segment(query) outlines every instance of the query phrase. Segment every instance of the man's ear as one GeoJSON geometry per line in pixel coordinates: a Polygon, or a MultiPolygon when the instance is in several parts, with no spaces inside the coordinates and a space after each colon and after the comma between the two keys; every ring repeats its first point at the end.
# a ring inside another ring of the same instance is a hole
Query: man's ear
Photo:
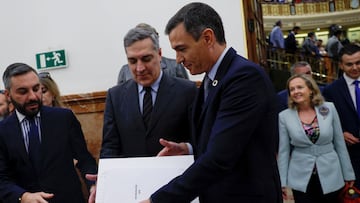
{"type": "Polygon", "coordinates": [[[216,41],[214,33],[212,29],[208,28],[207,28],[203,30],[202,34],[203,40],[204,38],[205,43],[209,44],[209,45],[214,43],[216,41]]]}
{"type": "Polygon", "coordinates": [[[162,49],[160,47],[158,52],[161,57],[162,55],[162,49]]]}

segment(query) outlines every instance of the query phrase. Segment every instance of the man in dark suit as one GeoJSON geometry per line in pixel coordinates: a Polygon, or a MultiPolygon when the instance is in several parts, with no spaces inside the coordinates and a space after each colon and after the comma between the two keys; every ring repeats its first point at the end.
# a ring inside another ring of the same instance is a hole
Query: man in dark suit
{"type": "Polygon", "coordinates": [[[296,54],[298,47],[298,43],[295,36],[300,31],[300,27],[298,26],[294,26],[292,30],[289,33],[286,39],[285,40],[285,49],[286,53],[296,54]]]}
{"type": "Polygon", "coordinates": [[[103,139],[100,158],[119,157],[156,156],[163,147],[159,142],[160,138],[175,140],[179,142],[188,142],[190,138],[190,120],[191,108],[197,89],[194,82],[180,78],[172,77],[163,72],[160,65],[161,57],[161,50],[159,46],[159,37],[152,29],[137,26],[129,31],[124,38],[124,44],[128,62],[133,78],[108,90],[104,115],[103,139]],[[151,104],[152,110],[149,117],[145,116],[146,99],[146,88],[151,92],[151,104]]]}
{"type": "MultiPolygon", "coordinates": [[[[88,152],[80,124],[74,115],[71,110],[60,108],[53,108],[42,106],[41,98],[42,94],[38,75],[34,69],[27,65],[22,63],[15,63],[7,67],[3,75],[4,85],[6,89],[5,93],[15,107],[16,111],[0,123],[0,198],[4,203],[29,202],[74,203],[81,203],[85,202],[82,192],[81,185],[74,166],[74,158],[78,161],[77,166],[83,175],[97,172],[97,167],[95,159],[88,152]]],[[[87,182],[89,187],[95,187],[92,182],[87,182]]]]}
{"type": "Polygon", "coordinates": [[[360,80],[360,46],[353,44],[347,44],[339,51],[339,66],[344,73],[341,77],[329,85],[325,87],[322,93],[326,100],[334,103],[339,115],[345,140],[347,144],[350,157],[352,162],[356,177],[355,186],[360,187],[360,120],[358,112],[360,107],[356,104],[356,97],[354,80],[360,80]]]}
{"type": "MultiPolygon", "coordinates": [[[[165,31],[169,36],[172,48],[176,51],[178,62],[182,63],[193,74],[206,73],[202,84],[195,100],[192,117],[192,130],[195,161],[184,173],[171,181],[153,194],[150,199],[141,202],[166,203],[164,202],[179,203],[189,202],[198,196],[201,202],[207,203],[234,202],[248,203],[252,202],[263,203],[277,203],[282,201],[280,182],[276,161],[276,143],[278,139],[278,126],[276,96],[271,82],[263,69],[257,65],[238,55],[233,48],[227,47],[221,18],[214,9],[204,3],[190,3],[179,10],[169,21],[165,31]]],[[[187,152],[186,145],[164,140],[160,141],[165,147],[158,155],[168,155],[183,154],[187,152]]]]}
{"type": "MultiPolygon", "coordinates": [[[[161,58],[161,67],[162,71],[168,75],[182,78],[189,79],[188,73],[186,71],[184,67],[180,64],[176,63],[176,60],[168,58],[167,58],[163,56],[161,58]]],[[[132,75],[131,71],[128,64],[126,64],[122,66],[118,75],[117,83],[118,85],[128,80],[133,78],[132,75]]],[[[159,37],[159,35],[155,28],[154,28],[148,24],[144,23],[141,23],[136,26],[151,30],[159,37]]]]}

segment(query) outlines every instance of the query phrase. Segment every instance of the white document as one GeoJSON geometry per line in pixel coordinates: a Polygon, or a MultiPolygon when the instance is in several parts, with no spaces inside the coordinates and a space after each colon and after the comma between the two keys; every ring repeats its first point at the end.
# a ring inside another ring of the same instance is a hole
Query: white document
{"type": "MultiPolygon", "coordinates": [[[[194,161],[193,155],[188,155],[184,156],[175,156],[153,157],[125,158],[119,158],[99,159],[99,165],[97,185],[96,203],[136,203],[149,198],[151,194],[177,176],[182,174],[194,161]]],[[[199,199],[195,199],[192,203],[198,203],[199,199]]]]}

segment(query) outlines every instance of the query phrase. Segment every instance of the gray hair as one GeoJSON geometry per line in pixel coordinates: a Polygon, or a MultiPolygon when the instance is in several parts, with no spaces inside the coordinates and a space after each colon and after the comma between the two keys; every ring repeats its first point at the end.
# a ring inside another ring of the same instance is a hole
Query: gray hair
{"type": "Polygon", "coordinates": [[[159,38],[158,34],[151,29],[144,27],[143,27],[138,26],[134,28],[128,31],[128,32],[124,38],[124,44],[125,50],[126,52],[126,48],[130,46],[134,43],[138,41],[140,41],[149,38],[152,40],[154,50],[159,50],[160,48],[159,42],[159,38]]]}
{"type": "Polygon", "coordinates": [[[311,66],[308,62],[304,61],[299,61],[295,63],[291,66],[290,71],[291,75],[294,75],[295,73],[295,69],[299,67],[303,67],[308,66],[312,72],[311,67],[311,66]]]}

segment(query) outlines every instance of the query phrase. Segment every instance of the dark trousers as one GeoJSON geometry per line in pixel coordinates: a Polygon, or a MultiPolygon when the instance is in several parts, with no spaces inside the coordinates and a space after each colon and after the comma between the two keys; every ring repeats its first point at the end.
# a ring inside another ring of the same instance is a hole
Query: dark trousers
{"type": "Polygon", "coordinates": [[[338,197],[341,190],[341,189],[337,191],[326,194],[323,194],[323,193],[319,179],[318,175],[317,174],[313,174],[310,180],[307,188],[306,193],[300,191],[294,190],[293,189],[293,194],[295,202],[296,203],[339,203],[338,197]]]}

